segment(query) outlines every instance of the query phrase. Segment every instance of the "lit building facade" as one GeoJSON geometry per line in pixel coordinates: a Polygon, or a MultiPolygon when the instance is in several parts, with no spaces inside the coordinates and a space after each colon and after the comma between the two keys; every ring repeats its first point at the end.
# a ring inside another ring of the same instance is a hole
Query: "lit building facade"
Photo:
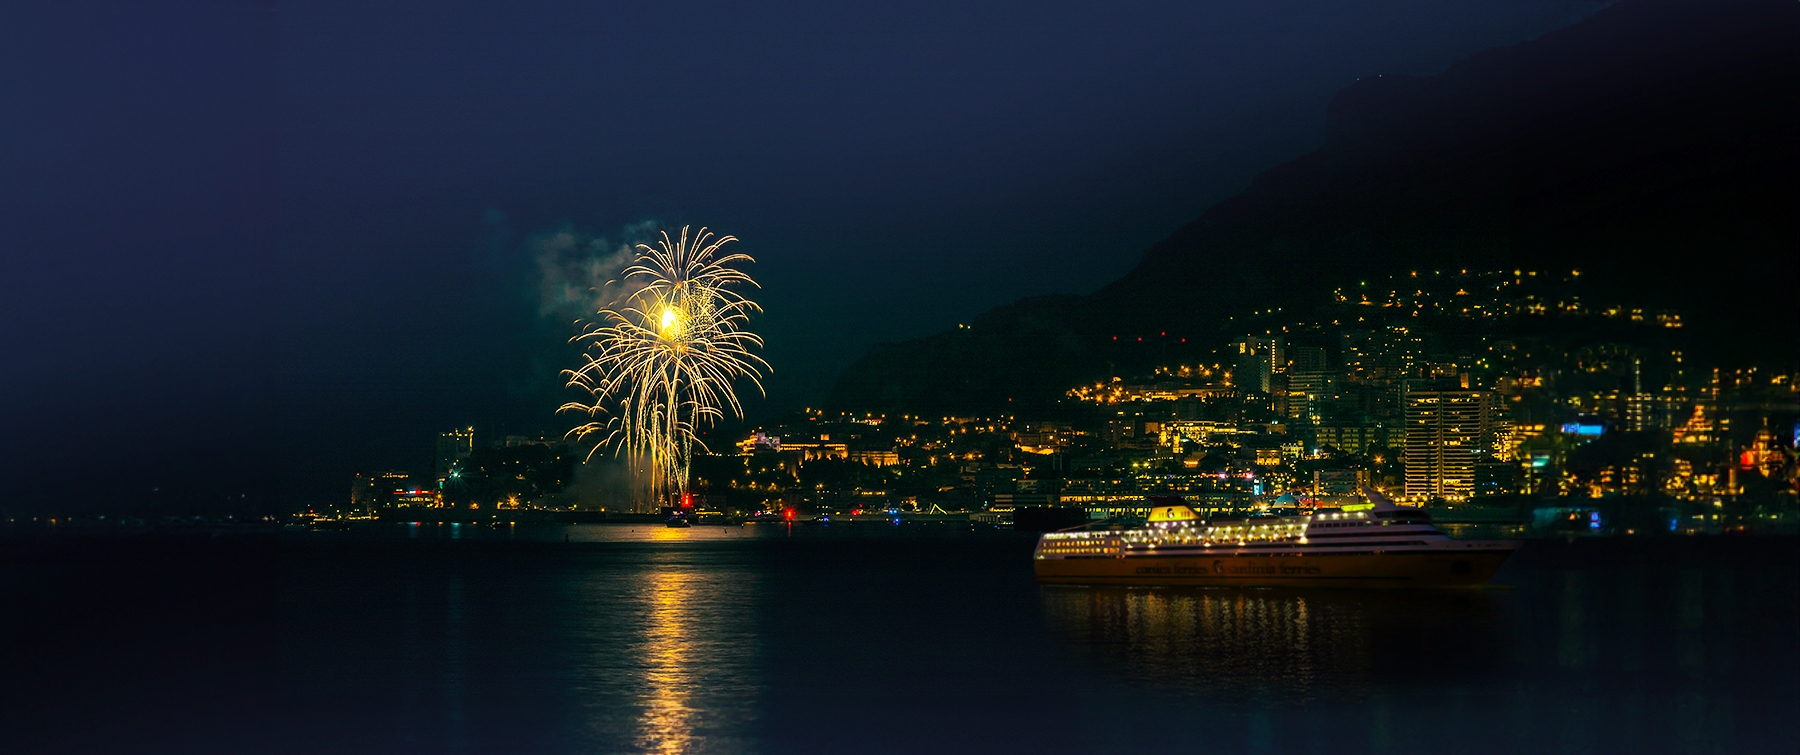
{"type": "Polygon", "coordinates": [[[1328,447],[1352,454],[1361,454],[1367,452],[1370,448],[1387,445],[1389,441],[1387,428],[1377,425],[1320,425],[1314,429],[1315,443],[1320,446],[1328,447]]]}
{"type": "Polygon", "coordinates": [[[370,513],[380,508],[392,505],[393,497],[401,491],[409,490],[412,486],[411,475],[405,472],[388,470],[390,471],[359,472],[354,475],[351,496],[351,509],[366,513],[370,513]]]}
{"type": "Polygon", "coordinates": [[[1287,416],[1291,419],[1315,423],[1320,421],[1326,413],[1327,406],[1335,398],[1337,386],[1337,375],[1331,371],[1292,371],[1288,377],[1288,389],[1287,416]]]}
{"type": "Polygon", "coordinates": [[[447,478],[458,463],[469,458],[473,450],[474,440],[473,426],[438,434],[434,474],[440,485],[447,478]]]}
{"type": "Polygon", "coordinates": [[[1452,502],[1466,501],[1475,495],[1477,456],[1491,449],[1497,404],[1493,392],[1482,390],[1425,390],[1405,393],[1405,421],[1402,460],[1405,470],[1404,497],[1410,501],[1423,502],[1434,498],[1452,502]]]}
{"type": "Polygon", "coordinates": [[[1233,385],[1241,390],[1269,394],[1273,390],[1272,379],[1279,368],[1285,369],[1284,339],[1279,337],[1246,336],[1234,343],[1237,353],[1233,371],[1233,385]]]}

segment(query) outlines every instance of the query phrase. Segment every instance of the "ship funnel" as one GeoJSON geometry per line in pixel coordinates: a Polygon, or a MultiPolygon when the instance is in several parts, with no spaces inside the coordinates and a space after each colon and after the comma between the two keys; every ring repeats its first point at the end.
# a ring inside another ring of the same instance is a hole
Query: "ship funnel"
{"type": "Polygon", "coordinates": [[[1163,522],[1194,521],[1200,518],[1197,513],[1187,506],[1183,505],[1156,505],[1151,510],[1148,521],[1153,522],[1163,522]]]}

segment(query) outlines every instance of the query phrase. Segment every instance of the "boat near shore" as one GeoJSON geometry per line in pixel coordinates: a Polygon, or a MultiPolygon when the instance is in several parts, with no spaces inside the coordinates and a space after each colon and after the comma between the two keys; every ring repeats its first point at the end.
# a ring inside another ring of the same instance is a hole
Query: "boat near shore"
{"type": "Polygon", "coordinates": [[[1521,542],[1513,540],[1455,540],[1434,527],[1425,509],[1398,505],[1366,486],[1360,490],[1367,502],[1317,509],[1299,515],[1204,519],[1178,499],[1156,499],[1148,519],[1105,520],[1042,535],[1034,556],[1034,569],[1040,583],[1082,584],[1245,586],[1462,587],[1485,585],[1521,542]]]}

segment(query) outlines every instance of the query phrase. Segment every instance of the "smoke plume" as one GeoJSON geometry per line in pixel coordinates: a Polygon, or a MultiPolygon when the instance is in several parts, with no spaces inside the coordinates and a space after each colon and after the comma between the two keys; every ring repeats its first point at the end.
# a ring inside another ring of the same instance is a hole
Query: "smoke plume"
{"type": "Polygon", "coordinates": [[[545,317],[554,316],[572,321],[593,319],[601,309],[614,305],[628,297],[638,287],[620,280],[621,273],[635,258],[635,245],[648,240],[657,226],[654,221],[642,221],[622,227],[615,240],[585,232],[568,223],[534,234],[524,242],[525,249],[535,260],[539,275],[539,313],[545,317]]]}

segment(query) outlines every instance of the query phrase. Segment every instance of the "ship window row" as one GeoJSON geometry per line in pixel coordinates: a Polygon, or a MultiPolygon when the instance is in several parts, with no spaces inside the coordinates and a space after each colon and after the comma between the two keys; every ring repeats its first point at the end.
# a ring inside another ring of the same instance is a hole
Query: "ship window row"
{"type": "Polygon", "coordinates": [[[1100,545],[1054,545],[1043,548],[1041,552],[1046,554],[1059,555],[1086,554],[1109,554],[1118,552],[1118,548],[1100,545]]]}

